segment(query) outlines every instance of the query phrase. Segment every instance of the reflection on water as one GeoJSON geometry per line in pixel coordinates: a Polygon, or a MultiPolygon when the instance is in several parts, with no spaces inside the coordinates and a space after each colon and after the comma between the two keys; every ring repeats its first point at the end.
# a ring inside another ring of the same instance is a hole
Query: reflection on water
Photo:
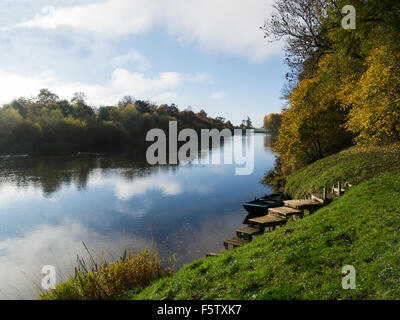
{"type": "MultiPolygon", "coordinates": [[[[40,283],[42,265],[55,265],[60,275],[72,272],[77,254],[83,255],[83,241],[96,252],[104,251],[116,256],[125,248],[142,248],[153,244],[164,258],[176,253],[178,266],[202,257],[208,252],[221,249],[223,241],[232,236],[246,215],[241,203],[272,190],[258,183],[264,173],[274,165],[274,154],[270,147],[265,147],[264,134],[255,134],[255,170],[251,176],[235,176],[235,165],[210,165],[202,163],[201,158],[207,158],[210,152],[223,154],[223,149],[201,152],[200,159],[189,164],[150,167],[139,156],[102,156],[96,157],[80,156],[45,158],[21,157],[0,157],[0,298],[33,298],[37,295],[32,282],[40,283]]],[[[243,137],[235,137],[225,143],[225,148],[231,144],[241,143],[243,137]]],[[[250,138],[246,143],[252,143],[250,138]]]]}
{"type": "Polygon", "coordinates": [[[277,134],[272,135],[268,134],[267,134],[265,135],[264,136],[264,147],[267,148],[272,148],[277,139],[277,134]]]}

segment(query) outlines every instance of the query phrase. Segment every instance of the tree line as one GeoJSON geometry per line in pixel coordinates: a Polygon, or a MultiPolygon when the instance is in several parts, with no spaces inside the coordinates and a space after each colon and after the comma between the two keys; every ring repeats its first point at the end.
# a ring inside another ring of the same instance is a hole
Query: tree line
{"type": "MultiPolygon", "coordinates": [[[[366,145],[388,143],[400,140],[400,41],[400,2],[396,0],[275,0],[274,11],[261,28],[269,41],[285,40],[285,59],[290,71],[286,76],[287,81],[283,93],[288,106],[282,110],[278,139],[274,147],[279,156],[280,171],[284,174],[355,144],[366,145]],[[355,7],[355,29],[347,29],[343,27],[343,22],[347,17],[343,9],[347,4],[355,7]]],[[[265,125],[270,126],[274,118],[268,115],[265,125]]]]}
{"type": "Polygon", "coordinates": [[[0,107],[0,154],[17,153],[36,153],[90,151],[120,150],[133,145],[143,144],[148,131],[153,128],[159,128],[168,132],[169,121],[178,121],[178,129],[191,128],[196,130],[216,128],[220,130],[227,128],[233,130],[234,126],[222,117],[210,118],[204,110],[195,113],[189,109],[181,110],[174,104],[168,104],[157,105],[148,101],[137,100],[130,96],[123,97],[117,105],[94,108],[87,104],[85,94],[80,92],[74,94],[70,100],[61,99],[54,93],[46,89],[42,89],[37,96],[29,99],[22,97],[0,107]]]}

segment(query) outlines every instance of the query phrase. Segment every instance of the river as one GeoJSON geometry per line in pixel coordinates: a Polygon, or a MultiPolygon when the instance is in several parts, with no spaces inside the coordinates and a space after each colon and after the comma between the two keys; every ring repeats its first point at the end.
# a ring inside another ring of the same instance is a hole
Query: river
{"type": "Polygon", "coordinates": [[[75,155],[67,157],[0,157],[0,299],[30,299],[38,297],[38,289],[34,287],[40,284],[42,277],[41,270],[44,265],[54,265],[57,271],[57,281],[65,280],[65,275],[72,272],[78,255],[85,257],[84,242],[96,256],[103,251],[110,260],[119,256],[124,248],[140,250],[145,247],[153,246],[163,258],[176,254],[177,269],[184,264],[205,256],[208,252],[220,251],[223,241],[235,235],[235,231],[242,223],[246,215],[241,203],[273,191],[259,183],[265,172],[274,166],[275,155],[270,146],[270,137],[263,134],[254,134],[254,140],[235,136],[218,149],[201,151],[202,157],[206,153],[222,153],[222,148],[244,142],[248,148],[254,143],[254,170],[252,174],[240,176],[235,174],[236,165],[218,165],[206,164],[196,161],[190,164],[180,164],[172,166],[150,166],[142,160],[144,156],[93,156],[75,155]]]}

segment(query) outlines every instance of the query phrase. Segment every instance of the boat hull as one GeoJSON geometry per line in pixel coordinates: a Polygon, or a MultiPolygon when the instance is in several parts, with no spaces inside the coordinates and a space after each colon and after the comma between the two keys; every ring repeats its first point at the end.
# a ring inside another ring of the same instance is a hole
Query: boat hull
{"type": "Polygon", "coordinates": [[[271,208],[278,207],[283,205],[283,201],[279,203],[267,205],[256,205],[251,203],[247,203],[243,204],[243,206],[249,214],[255,217],[264,216],[268,214],[268,209],[271,208]]]}
{"type": "Polygon", "coordinates": [[[274,194],[256,199],[253,201],[244,203],[243,206],[250,216],[257,217],[264,216],[268,214],[268,209],[271,208],[283,206],[285,200],[289,200],[291,199],[287,194],[283,193],[274,194]]]}

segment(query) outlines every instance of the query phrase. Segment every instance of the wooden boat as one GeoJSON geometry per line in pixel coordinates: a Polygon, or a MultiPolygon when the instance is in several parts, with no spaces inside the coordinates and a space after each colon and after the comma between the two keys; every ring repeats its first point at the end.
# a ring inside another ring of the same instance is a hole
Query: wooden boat
{"type": "Polygon", "coordinates": [[[285,193],[275,193],[270,195],[265,195],[265,196],[243,204],[243,206],[251,217],[255,217],[264,216],[268,214],[268,208],[272,208],[277,207],[284,206],[283,201],[292,199],[285,193]]]}

